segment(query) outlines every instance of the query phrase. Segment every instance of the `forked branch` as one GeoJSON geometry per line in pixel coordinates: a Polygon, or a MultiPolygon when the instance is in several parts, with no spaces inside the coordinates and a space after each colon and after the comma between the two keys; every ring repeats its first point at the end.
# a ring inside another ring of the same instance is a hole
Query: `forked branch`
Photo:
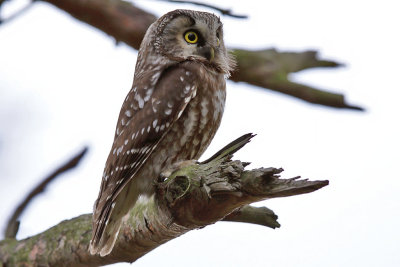
{"type": "Polygon", "coordinates": [[[91,234],[91,215],[87,214],[61,223],[40,234],[23,240],[7,239],[0,242],[0,262],[7,266],[42,266],[95,266],[121,262],[132,262],[159,246],[191,230],[200,228],[222,220],[236,221],[259,224],[274,228],[279,226],[276,220],[277,216],[270,210],[266,208],[255,208],[247,205],[253,202],[271,198],[289,196],[312,192],[328,185],[329,181],[310,181],[297,178],[283,179],[278,176],[282,169],[270,168],[261,168],[248,171],[243,168],[249,164],[236,160],[231,160],[232,153],[248,142],[253,135],[249,134],[238,139],[225,148],[230,152],[226,153],[222,151],[210,161],[206,163],[186,166],[173,173],[168,179],[157,183],[155,195],[148,199],[143,199],[137,203],[122,226],[116,245],[112,253],[103,258],[91,255],[88,251],[88,247],[91,234]]]}

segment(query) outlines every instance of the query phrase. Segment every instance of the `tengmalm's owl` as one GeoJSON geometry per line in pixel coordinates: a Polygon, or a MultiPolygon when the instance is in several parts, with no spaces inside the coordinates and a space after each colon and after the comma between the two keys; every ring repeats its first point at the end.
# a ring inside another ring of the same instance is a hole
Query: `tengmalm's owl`
{"type": "Polygon", "coordinates": [[[154,193],[154,183],[163,171],[182,161],[198,159],[208,146],[219,127],[224,108],[226,92],[226,80],[235,63],[224,46],[222,24],[218,17],[210,13],[187,10],[175,10],[164,15],[150,26],[143,40],[139,51],[132,88],[126,97],[121,109],[116,129],[114,141],[105,166],[99,195],[94,205],[92,239],[90,243],[90,252],[94,254],[98,253],[102,256],[109,254],[114,246],[123,218],[134,205],[140,195],[150,195],[154,193]]]}

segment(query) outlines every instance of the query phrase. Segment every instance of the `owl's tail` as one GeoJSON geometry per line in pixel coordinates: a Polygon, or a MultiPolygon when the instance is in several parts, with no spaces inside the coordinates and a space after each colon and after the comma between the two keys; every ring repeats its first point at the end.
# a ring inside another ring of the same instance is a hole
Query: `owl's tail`
{"type": "Polygon", "coordinates": [[[96,219],[96,209],[95,211],[93,221],[93,231],[92,238],[90,242],[89,250],[92,255],[98,254],[103,257],[111,253],[113,249],[119,233],[124,217],[135,204],[139,196],[135,183],[131,183],[131,185],[126,187],[120,192],[115,200],[111,202],[106,202],[102,208],[102,212],[98,213],[100,214],[96,219]]]}
{"type": "Polygon", "coordinates": [[[117,239],[121,226],[122,222],[122,218],[118,220],[113,222],[113,221],[109,222],[104,230],[104,231],[100,239],[97,243],[92,239],[90,243],[89,250],[92,255],[97,254],[98,254],[102,257],[103,257],[111,253],[117,239]]]}

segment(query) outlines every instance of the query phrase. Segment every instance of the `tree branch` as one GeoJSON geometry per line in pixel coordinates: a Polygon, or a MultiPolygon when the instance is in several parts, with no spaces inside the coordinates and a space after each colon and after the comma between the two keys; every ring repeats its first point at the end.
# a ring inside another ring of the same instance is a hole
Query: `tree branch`
{"type": "Polygon", "coordinates": [[[342,66],[341,64],[333,61],[322,60],[318,59],[316,51],[308,51],[296,53],[290,52],[279,52],[274,49],[267,49],[255,51],[251,51],[239,49],[232,50],[238,62],[238,70],[232,74],[231,80],[238,82],[246,82],[253,85],[273,90],[298,98],[311,103],[340,108],[344,108],[362,111],[362,107],[347,104],[343,95],[321,90],[305,85],[293,82],[289,80],[289,74],[311,68],[317,68],[321,67],[325,68],[342,66]]]}
{"type": "MultiPolygon", "coordinates": [[[[356,110],[362,110],[362,108],[357,106],[347,104],[342,94],[328,92],[308,86],[291,82],[287,77],[290,73],[310,68],[321,67],[335,68],[342,65],[333,61],[321,60],[316,58],[316,52],[310,51],[296,53],[278,52],[273,49],[268,49],[257,51],[252,51],[240,49],[236,49],[232,51],[238,60],[238,68],[231,78],[234,82],[244,82],[267,89],[283,93],[311,103],[340,108],[346,108],[356,110]]],[[[132,4],[121,0],[42,0],[60,8],[74,17],[97,28],[115,38],[116,42],[124,42],[135,49],[139,49],[141,41],[148,27],[156,20],[156,16],[136,7],[132,4]]]]}
{"type": "Polygon", "coordinates": [[[32,200],[34,198],[41,193],[44,192],[48,184],[55,180],[61,174],[76,167],[80,161],[86,153],[88,149],[86,146],[84,149],[72,158],[58,168],[33,189],[31,191],[25,198],[18,206],[10,217],[8,221],[7,226],[5,230],[5,238],[15,238],[18,231],[19,226],[20,222],[18,220],[20,216],[32,200]]]}
{"type": "Polygon", "coordinates": [[[247,205],[238,209],[225,217],[223,220],[224,221],[238,222],[255,224],[269,227],[274,229],[280,227],[280,225],[277,221],[278,217],[272,210],[266,207],[255,207],[247,205]]]}
{"type": "MultiPolygon", "coordinates": [[[[273,212],[264,208],[255,208],[246,206],[253,202],[271,198],[297,195],[312,192],[328,185],[329,181],[315,181],[301,180],[297,177],[290,179],[281,179],[278,175],[283,169],[269,168],[261,168],[248,171],[244,170],[245,163],[237,160],[231,161],[232,156],[228,153],[224,158],[216,157],[208,163],[185,166],[173,173],[166,181],[160,182],[156,185],[156,193],[149,199],[139,201],[130,212],[128,218],[123,224],[115,246],[112,253],[103,258],[96,255],[90,255],[88,248],[91,235],[91,215],[87,214],[61,223],[40,234],[23,240],[7,239],[0,242],[0,262],[8,266],[19,266],[23,263],[27,266],[95,266],[121,262],[132,262],[159,246],[191,230],[200,228],[222,220],[227,220],[254,223],[271,227],[280,227],[273,212]]],[[[248,143],[242,138],[237,139],[242,143],[248,143]]]]}
{"type": "Polygon", "coordinates": [[[232,13],[231,9],[223,9],[216,6],[204,3],[193,1],[172,0],[171,0],[159,0],[162,1],[174,3],[183,4],[190,4],[204,7],[215,10],[224,15],[236,18],[245,19],[249,17],[246,15],[242,15],[232,14],[232,13]]]}

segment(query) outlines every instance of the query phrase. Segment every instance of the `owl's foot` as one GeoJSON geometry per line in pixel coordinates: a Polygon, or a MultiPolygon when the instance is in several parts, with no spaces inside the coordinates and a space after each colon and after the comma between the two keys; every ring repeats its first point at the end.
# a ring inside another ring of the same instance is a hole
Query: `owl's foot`
{"type": "Polygon", "coordinates": [[[198,164],[200,163],[196,160],[183,160],[185,161],[180,161],[175,163],[167,169],[162,172],[161,173],[159,178],[161,183],[162,182],[164,181],[175,172],[184,167],[196,164],[198,164]]]}

